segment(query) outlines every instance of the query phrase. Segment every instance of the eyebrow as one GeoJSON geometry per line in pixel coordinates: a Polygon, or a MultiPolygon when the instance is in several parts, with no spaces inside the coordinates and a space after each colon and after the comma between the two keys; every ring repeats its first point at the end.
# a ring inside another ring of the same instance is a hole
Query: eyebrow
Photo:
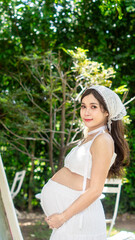
{"type": "MultiPolygon", "coordinates": [[[[90,103],[90,105],[93,104],[98,105],[98,103],[90,103]]],[[[81,104],[85,104],[84,105],[86,104],[82,102],[81,104]]]]}

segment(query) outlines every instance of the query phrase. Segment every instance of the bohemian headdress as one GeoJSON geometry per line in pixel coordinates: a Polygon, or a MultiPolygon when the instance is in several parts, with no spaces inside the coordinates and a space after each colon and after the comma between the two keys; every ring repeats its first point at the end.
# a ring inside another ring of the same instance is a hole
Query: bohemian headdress
{"type": "Polygon", "coordinates": [[[104,100],[106,104],[109,115],[108,118],[108,123],[107,123],[109,131],[111,132],[111,126],[112,120],[114,121],[121,120],[126,114],[126,110],[124,105],[118,95],[110,89],[104,86],[96,85],[94,87],[94,85],[89,88],[90,89],[94,89],[101,95],[104,100]]]}

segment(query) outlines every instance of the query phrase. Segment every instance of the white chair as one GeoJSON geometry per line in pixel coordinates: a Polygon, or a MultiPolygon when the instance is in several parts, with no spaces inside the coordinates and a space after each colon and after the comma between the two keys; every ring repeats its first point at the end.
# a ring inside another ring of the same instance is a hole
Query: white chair
{"type": "Polygon", "coordinates": [[[106,181],[102,192],[103,194],[110,193],[116,194],[115,203],[113,214],[112,218],[110,219],[106,219],[106,223],[108,224],[109,222],[110,226],[107,236],[110,236],[111,231],[115,223],[115,222],[117,215],[119,203],[121,189],[122,181],[121,179],[107,179],[106,181]]]}
{"type": "Polygon", "coordinates": [[[36,199],[41,200],[41,193],[39,193],[35,195],[36,199]]]}
{"type": "Polygon", "coordinates": [[[135,234],[131,232],[122,231],[120,232],[115,235],[111,237],[107,238],[107,240],[135,240],[135,234]]]}
{"type": "MultiPolygon", "coordinates": [[[[25,170],[21,170],[23,171],[16,172],[13,182],[11,189],[11,196],[13,200],[19,192],[21,188],[25,175],[26,171],[25,170]]],[[[16,209],[15,209],[18,216],[21,216],[20,212],[16,209]]]]}
{"type": "Polygon", "coordinates": [[[16,172],[13,182],[11,189],[11,194],[13,200],[15,197],[19,192],[21,188],[24,178],[26,171],[24,170],[22,171],[16,172]]]}

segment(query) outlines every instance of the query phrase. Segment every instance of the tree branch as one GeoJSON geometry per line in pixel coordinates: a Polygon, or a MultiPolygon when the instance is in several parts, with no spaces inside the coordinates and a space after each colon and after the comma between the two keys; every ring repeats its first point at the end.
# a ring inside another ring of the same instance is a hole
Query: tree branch
{"type": "Polygon", "coordinates": [[[130,100],[123,104],[126,106],[127,105],[134,100],[135,100],[135,95],[134,97],[130,99],[130,100]]]}

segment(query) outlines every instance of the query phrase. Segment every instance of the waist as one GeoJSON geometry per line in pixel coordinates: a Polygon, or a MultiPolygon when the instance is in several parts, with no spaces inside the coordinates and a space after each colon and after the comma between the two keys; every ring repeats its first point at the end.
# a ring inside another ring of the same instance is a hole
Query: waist
{"type": "MultiPolygon", "coordinates": [[[[64,167],[58,171],[52,178],[52,180],[65,186],[70,188],[74,190],[81,191],[82,191],[83,185],[84,177],[80,175],[69,170],[68,168],[64,167]]],[[[86,182],[86,190],[89,187],[90,183],[90,179],[87,179],[86,182]]]]}

